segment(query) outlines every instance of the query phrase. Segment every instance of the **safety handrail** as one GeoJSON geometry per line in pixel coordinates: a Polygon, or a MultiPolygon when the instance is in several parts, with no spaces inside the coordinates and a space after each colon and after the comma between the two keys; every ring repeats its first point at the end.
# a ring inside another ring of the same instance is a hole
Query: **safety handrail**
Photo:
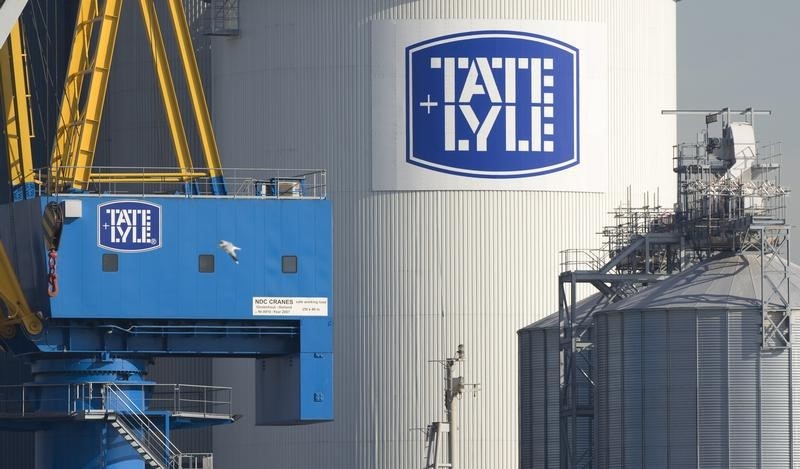
{"type": "Polygon", "coordinates": [[[47,167],[37,169],[35,179],[39,189],[39,195],[69,194],[138,195],[180,195],[186,197],[198,197],[209,196],[233,198],[239,197],[323,199],[327,197],[327,176],[325,170],[319,169],[239,168],[194,168],[190,173],[177,167],[69,166],[47,167]],[[70,175],[79,172],[89,174],[80,191],[72,191],[70,175]],[[220,195],[216,190],[220,182],[213,175],[223,173],[228,195],[220,195]]]}
{"type": "MultiPolygon", "coordinates": [[[[150,454],[153,458],[160,456],[163,462],[162,467],[175,467],[174,462],[180,460],[181,452],[161,430],[138,406],[127,394],[114,383],[109,383],[104,387],[112,395],[117,398],[124,408],[122,412],[115,412],[116,416],[123,419],[123,421],[135,430],[138,426],[144,434],[142,438],[146,441],[139,442],[150,454]]],[[[107,403],[107,408],[110,408],[107,403]]]]}
{"type": "MultiPolygon", "coordinates": [[[[108,383],[104,382],[90,382],[86,383],[29,383],[17,385],[0,385],[0,415],[9,418],[34,418],[45,415],[49,417],[61,415],[65,417],[84,412],[103,413],[109,410],[102,396],[102,388],[108,383]]],[[[173,413],[190,414],[198,417],[220,419],[233,419],[232,410],[232,388],[228,387],[166,383],[125,383],[117,386],[126,391],[137,390],[144,394],[145,409],[173,413]]]]}

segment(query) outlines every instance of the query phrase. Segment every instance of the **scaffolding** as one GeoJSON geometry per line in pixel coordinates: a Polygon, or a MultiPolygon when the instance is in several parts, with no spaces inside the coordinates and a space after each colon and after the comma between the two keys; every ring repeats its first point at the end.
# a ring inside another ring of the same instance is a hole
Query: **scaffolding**
{"type": "Polygon", "coordinates": [[[789,287],[789,227],[786,223],[785,197],[789,191],[781,185],[781,161],[780,143],[758,148],[755,139],[753,117],[770,111],[724,109],[719,111],[663,111],[667,113],[705,114],[706,128],[699,135],[696,143],[674,146],[673,169],[676,174],[678,201],[672,210],[660,206],[658,192],[652,199],[647,195],[642,206],[633,207],[629,189],[626,202],[610,213],[613,223],[602,229],[603,244],[601,249],[564,251],[558,290],[561,366],[560,414],[561,468],[592,468],[592,442],[594,402],[592,315],[601,305],[621,300],[696,263],[720,253],[756,252],[761,268],[760,297],[762,308],[762,350],[773,350],[791,347],[789,287]],[[581,285],[589,285],[603,294],[604,299],[584,314],[575,313],[581,285]],[[717,122],[721,124],[721,137],[709,137],[709,126],[717,122]],[[731,113],[740,116],[739,120],[731,120],[731,113]]]}

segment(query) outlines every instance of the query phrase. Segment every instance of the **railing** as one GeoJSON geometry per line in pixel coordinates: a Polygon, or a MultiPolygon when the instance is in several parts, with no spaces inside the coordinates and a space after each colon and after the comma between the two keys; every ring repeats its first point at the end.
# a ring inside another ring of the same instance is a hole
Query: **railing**
{"type": "Polygon", "coordinates": [[[84,167],[62,166],[57,169],[47,167],[37,169],[35,173],[40,195],[63,193],[84,193],[100,195],[178,195],[186,197],[213,196],[217,197],[288,198],[323,199],[327,197],[326,170],[277,169],[257,168],[193,168],[189,170],[173,167],[84,167]],[[75,174],[90,173],[89,180],[81,182],[81,191],[74,190],[72,186],[75,174]],[[214,191],[220,186],[212,174],[223,174],[227,196],[222,196],[214,191]]]}
{"type": "Polygon", "coordinates": [[[172,463],[180,460],[181,452],[152,420],[150,420],[147,416],[125,392],[116,385],[112,383],[105,386],[107,393],[106,397],[115,410],[115,417],[125,425],[127,431],[147,452],[150,456],[157,459],[163,467],[175,467],[172,463]]]}
{"type": "Polygon", "coordinates": [[[232,419],[232,388],[207,386],[176,384],[122,384],[100,383],[56,384],[34,384],[0,386],[0,416],[7,418],[24,418],[67,417],[82,414],[101,414],[115,410],[107,400],[108,392],[106,388],[112,386],[129,392],[138,390],[143,397],[144,408],[150,411],[159,411],[199,418],[211,418],[232,419]]]}
{"type": "Polygon", "coordinates": [[[189,414],[206,417],[223,415],[228,416],[232,415],[232,388],[176,384],[174,385],[156,385],[149,394],[146,402],[149,410],[163,410],[178,414],[189,414]]]}
{"type": "Polygon", "coordinates": [[[598,270],[608,261],[608,251],[602,249],[584,248],[582,249],[569,249],[561,251],[561,271],[591,270],[598,270]]]}
{"type": "Polygon", "coordinates": [[[181,453],[176,460],[172,462],[172,467],[175,469],[213,469],[213,455],[210,453],[181,453]]]}

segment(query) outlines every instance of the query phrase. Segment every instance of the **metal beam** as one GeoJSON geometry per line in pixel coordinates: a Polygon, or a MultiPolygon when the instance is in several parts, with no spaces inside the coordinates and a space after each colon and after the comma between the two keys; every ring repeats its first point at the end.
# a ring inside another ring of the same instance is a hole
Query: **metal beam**
{"type": "Polygon", "coordinates": [[[147,35],[150,45],[159,88],[164,102],[166,116],[175,152],[181,172],[187,174],[185,181],[189,181],[193,166],[188,144],[171,74],[161,31],[153,0],[140,0],[139,4],[147,35]]]}
{"type": "Polygon", "coordinates": [[[29,334],[37,335],[42,332],[43,327],[42,322],[36,314],[32,312],[10,261],[6,254],[2,241],[0,241],[0,302],[4,303],[8,314],[0,314],[0,337],[11,338],[16,335],[15,325],[22,324],[29,334]]]}
{"type": "Polygon", "coordinates": [[[222,167],[217,144],[198,67],[184,8],[181,0],[168,0],[170,15],[177,40],[179,53],[187,83],[199,136],[203,151],[206,166],[210,172],[212,192],[216,195],[226,195],[226,190],[223,178],[222,167]]]}
{"type": "Polygon", "coordinates": [[[70,181],[74,176],[74,162],[70,161],[71,157],[70,148],[80,129],[79,121],[80,117],[80,99],[85,76],[88,72],[89,62],[89,49],[95,24],[98,20],[97,0],[81,0],[78,9],[74,35],[67,70],[64,91],[62,95],[58,122],[50,164],[50,173],[49,190],[56,191],[61,187],[61,182],[70,181]]]}
{"type": "Polygon", "coordinates": [[[117,35],[122,4],[122,0],[106,0],[102,12],[98,39],[85,106],[80,125],[79,137],[73,151],[69,151],[74,161],[74,177],[72,181],[72,187],[78,190],[85,190],[88,186],[90,173],[94,158],[99,130],[108,84],[113,53],[117,35]]]}
{"type": "Polygon", "coordinates": [[[32,130],[30,115],[28,81],[24,42],[21,24],[17,22],[12,29],[7,40],[0,51],[0,77],[5,118],[7,153],[14,200],[28,199],[35,197],[35,176],[31,146],[32,130]]]}

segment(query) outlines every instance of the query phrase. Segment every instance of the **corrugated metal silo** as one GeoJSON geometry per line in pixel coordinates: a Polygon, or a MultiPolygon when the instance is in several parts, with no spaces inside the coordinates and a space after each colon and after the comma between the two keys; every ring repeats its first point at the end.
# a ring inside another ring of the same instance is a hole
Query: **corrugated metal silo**
{"type": "MultiPolygon", "coordinates": [[[[560,465],[560,357],[559,342],[560,337],[559,324],[559,314],[556,312],[518,331],[519,353],[519,469],[558,469],[560,465]]],[[[608,298],[598,292],[575,304],[575,319],[579,320],[609,304],[608,298]]],[[[578,451],[592,451],[593,428],[590,420],[580,420],[577,431],[578,451]]],[[[592,405],[592,391],[587,381],[580,379],[578,390],[579,401],[581,405],[592,405]]],[[[587,357],[591,360],[591,353],[587,353],[587,357]]]]}
{"type": "MultiPolygon", "coordinates": [[[[445,357],[462,342],[469,354],[463,370],[468,380],[481,383],[481,394],[459,400],[461,457],[465,469],[518,467],[517,354],[513,333],[556,305],[555,286],[559,250],[600,244],[596,232],[607,222],[605,213],[622,199],[629,184],[635,194],[660,187],[665,206],[674,200],[670,149],[675,140],[675,119],[659,111],[675,108],[675,3],[671,0],[636,1],[580,0],[473,0],[469,1],[347,0],[332,2],[299,2],[295,0],[239,0],[240,37],[213,40],[211,107],[223,161],[231,167],[328,168],[328,192],[334,211],[335,422],[298,428],[254,427],[253,363],[216,361],[214,383],[235,386],[237,411],[245,416],[235,425],[214,429],[215,462],[226,467],[255,467],[265,461],[282,468],[410,468],[424,465],[424,437],[416,429],[443,417],[441,370],[427,361],[445,357]],[[607,153],[606,172],[595,175],[608,191],[554,190],[374,190],[374,83],[381,78],[372,68],[379,57],[372,55],[374,21],[393,21],[397,28],[418,20],[430,20],[420,28],[452,27],[481,21],[535,29],[537,21],[587,24],[602,31],[608,48],[601,60],[607,67],[598,79],[607,80],[607,111],[582,121],[581,128],[607,136],[607,144],[583,148],[584,157],[607,153]]],[[[314,229],[313,219],[297,229],[314,229]]]]}
{"type": "MultiPolygon", "coordinates": [[[[796,467],[798,442],[797,392],[792,384],[796,377],[797,349],[761,350],[761,264],[757,255],[747,254],[713,258],[600,312],[595,317],[596,373],[596,468],[676,468],[709,467],[751,468],[755,467],[784,468],[796,467]]],[[[790,269],[792,307],[796,309],[800,291],[796,282],[800,268],[792,265],[790,269]]],[[[774,274],[767,274],[767,285],[779,283],[774,274]]]]}

